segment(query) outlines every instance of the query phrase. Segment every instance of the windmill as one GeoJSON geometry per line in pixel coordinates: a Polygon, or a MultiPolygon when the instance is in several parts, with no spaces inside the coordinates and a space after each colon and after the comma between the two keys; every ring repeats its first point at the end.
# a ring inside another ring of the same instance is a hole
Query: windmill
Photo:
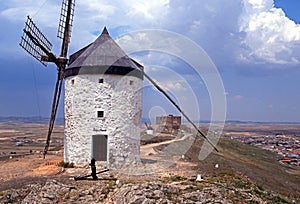
{"type": "Polygon", "coordinates": [[[45,158],[49,147],[51,135],[54,125],[60,97],[61,93],[64,71],[68,62],[67,55],[68,51],[68,47],[70,40],[71,34],[71,30],[73,19],[74,14],[75,0],[63,0],[62,3],[60,18],[57,37],[62,39],[61,51],[58,57],[53,53],[51,52],[52,46],[50,42],[35,24],[32,19],[28,15],[26,21],[23,35],[21,38],[20,46],[31,55],[39,61],[45,66],[47,66],[47,62],[55,63],[57,67],[57,78],[55,86],[53,100],[52,105],[52,109],[49,123],[49,127],[47,136],[46,145],[43,153],[45,158]]]}
{"type": "Polygon", "coordinates": [[[115,92],[122,92],[120,96],[124,96],[124,91],[127,98],[134,98],[134,91],[139,90],[142,85],[143,77],[147,78],[177,109],[193,126],[197,130],[198,134],[208,141],[214,148],[217,152],[217,149],[175,102],[150,76],[145,73],[143,67],[125,54],[117,44],[113,41],[105,27],[101,35],[92,43],[70,56],[70,60],[67,59],[68,46],[70,41],[72,24],[74,13],[75,0],[63,0],[62,5],[60,21],[58,31],[58,37],[62,39],[61,52],[58,57],[51,52],[52,44],[37,27],[28,15],[20,45],[23,48],[31,55],[46,66],[48,62],[56,63],[57,69],[57,80],[55,86],[50,120],[46,143],[43,154],[46,155],[50,144],[51,134],[53,129],[61,93],[63,79],[66,81],[65,86],[66,95],[65,100],[65,127],[64,156],[66,162],[83,163],[95,157],[99,160],[122,160],[125,154],[130,158],[129,152],[135,151],[134,158],[139,157],[139,136],[136,138],[128,137],[128,132],[139,135],[137,125],[132,125],[127,121],[131,120],[132,124],[140,119],[140,112],[134,112],[138,109],[141,109],[141,93],[138,97],[138,100],[128,103],[125,109],[122,97],[111,99],[112,96],[119,95],[115,92]],[[121,82],[120,90],[114,89],[113,84],[121,82]],[[108,154],[113,149],[120,152],[108,154]],[[78,100],[76,105],[72,106],[74,100],[78,100]],[[132,139],[136,141],[129,143],[127,142],[132,139]],[[117,103],[112,105],[112,101],[117,101],[117,103]],[[98,151],[98,148],[108,152],[98,151]],[[120,76],[125,76],[121,81],[120,76]],[[92,97],[87,99],[85,96],[92,97]],[[111,146],[106,145],[110,143],[111,146]]]}

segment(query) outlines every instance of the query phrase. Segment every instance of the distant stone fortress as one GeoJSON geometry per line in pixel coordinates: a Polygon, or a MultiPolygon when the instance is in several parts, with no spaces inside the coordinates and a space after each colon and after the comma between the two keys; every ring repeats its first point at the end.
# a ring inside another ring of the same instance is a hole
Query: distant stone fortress
{"type": "Polygon", "coordinates": [[[181,116],[177,116],[169,115],[167,116],[157,116],[156,119],[156,124],[161,132],[168,133],[176,133],[180,129],[181,123],[181,116]]]}

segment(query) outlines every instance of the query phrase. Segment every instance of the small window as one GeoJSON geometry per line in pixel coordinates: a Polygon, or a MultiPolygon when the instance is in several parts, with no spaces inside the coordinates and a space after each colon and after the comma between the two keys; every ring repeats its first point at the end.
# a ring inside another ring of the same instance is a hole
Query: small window
{"type": "Polygon", "coordinates": [[[104,83],[104,79],[102,78],[100,78],[99,81],[99,83],[104,83]]]}
{"type": "Polygon", "coordinates": [[[131,85],[133,85],[134,81],[133,83],[133,80],[130,80],[129,83],[131,85]]]}
{"type": "Polygon", "coordinates": [[[97,111],[97,117],[99,118],[103,118],[104,116],[104,111],[97,111]]]}
{"type": "Polygon", "coordinates": [[[73,86],[75,82],[74,78],[72,81],[71,79],[71,83],[73,86]]]}

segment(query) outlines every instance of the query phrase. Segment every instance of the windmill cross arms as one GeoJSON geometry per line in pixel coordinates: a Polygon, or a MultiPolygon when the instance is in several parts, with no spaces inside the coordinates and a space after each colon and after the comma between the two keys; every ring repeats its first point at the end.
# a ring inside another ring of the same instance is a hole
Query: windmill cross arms
{"type": "Polygon", "coordinates": [[[44,62],[52,62],[56,64],[59,68],[65,68],[64,66],[68,63],[68,59],[63,57],[56,57],[53,53],[49,53],[49,55],[45,55],[41,56],[41,60],[44,62]]]}
{"type": "MultiPolygon", "coordinates": [[[[49,57],[47,58],[55,59],[56,57],[53,53],[49,52],[47,48],[42,45],[38,39],[33,36],[30,32],[24,29],[23,30],[24,32],[32,42],[33,43],[35,43],[33,44],[37,46],[49,57]]],[[[44,61],[43,59],[40,60],[44,61]]],[[[42,55],[41,55],[42,57],[44,56],[42,55]]]]}
{"type": "Polygon", "coordinates": [[[56,64],[56,65],[60,67],[63,64],[67,64],[67,59],[65,58],[56,57],[52,52],[48,51],[48,49],[42,45],[38,39],[33,36],[30,32],[24,29],[24,32],[32,42],[33,43],[41,49],[45,54],[40,56],[40,60],[43,62],[52,62],[56,64]]]}

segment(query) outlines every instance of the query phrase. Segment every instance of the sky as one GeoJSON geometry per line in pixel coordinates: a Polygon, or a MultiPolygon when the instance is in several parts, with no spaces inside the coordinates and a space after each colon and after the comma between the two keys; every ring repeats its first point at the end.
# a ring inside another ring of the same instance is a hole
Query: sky
{"type": "MultiPolygon", "coordinates": [[[[226,120],[233,120],[271,122],[300,122],[300,15],[298,11],[300,7],[300,0],[154,0],[150,1],[142,0],[129,0],[125,1],[109,0],[76,0],[75,14],[69,54],[73,53],[95,40],[106,25],[111,36],[117,39],[130,32],[147,30],[152,29],[171,32],[191,41],[204,51],[215,66],[224,88],[221,93],[226,97],[226,105],[222,102],[221,106],[226,106],[226,120]]],[[[59,53],[61,41],[56,37],[60,11],[61,2],[52,0],[40,1],[29,0],[25,1],[11,0],[0,0],[0,116],[34,116],[49,117],[53,91],[56,78],[56,67],[50,64],[46,67],[31,57],[18,45],[27,15],[31,16],[36,24],[53,44],[53,53],[59,53]]],[[[162,86],[177,100],[188,115],[195,120],[211,120],[213,111],[216,107],[212,102],[211,84],[205,82],[205,77],[195,72],[194,67],[179,56],[173,56],[167,53],[146,50],[129,55],[144,65],[146,72],[162,86]]],[[[143,92],[143,118],[152,117],[161,114],[178,114],[172,105],[162,96],[145,80],[143,92]]],[[[58,116],[63,118],[63,103],[61,103],[58,116]]],[[[192,54],[193,50],[184,50],[192,54]]]]}

